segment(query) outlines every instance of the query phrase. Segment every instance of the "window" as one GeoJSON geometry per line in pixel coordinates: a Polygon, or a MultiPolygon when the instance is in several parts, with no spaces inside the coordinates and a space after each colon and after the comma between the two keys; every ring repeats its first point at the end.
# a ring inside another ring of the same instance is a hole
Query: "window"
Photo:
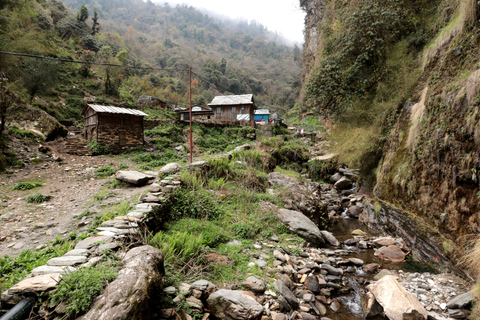
{"type": "Polygon", "coordinates": [[[235,114],[236,112],[236,107],[234,106],[233,105],[231,110],[232,114],[235,114]]]}
{"type": "Polygon", "coordinates": [[[217,107],[216,109],[216,113],[219,114],[221,113],[221,107],[217,107]]]}

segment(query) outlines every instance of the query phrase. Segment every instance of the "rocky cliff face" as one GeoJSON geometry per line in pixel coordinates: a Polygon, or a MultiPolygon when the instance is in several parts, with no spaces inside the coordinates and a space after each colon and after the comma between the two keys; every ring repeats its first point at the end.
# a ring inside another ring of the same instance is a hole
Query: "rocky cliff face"
{"type": "MultiPolygon", "coordinates": [[[[463,0],[457,2],[447,1],[431,2],[423,1],[424,10],[429,12],[428,19],[444,20],[444,27],[433,24],[426,32],[431,35],[419,55],[412,57],[420,74],[407,101],[398,107],[396,122],[385,137],[383,156],[377,171],[377,181],[373,194],[377,197],[416,213],[429,224],[451,239],[442,244],[444,249],[454,256],[461,251],[461,247],[479,231],[480,187],[480,65],[478,55],[480,39],[479,7],[477,1],[463,0]]],[[[318,0],[305,0],[302,4],[307,14],[304,50],[304,79],[309,74],[322,53],[321,33],[318,23],[325,20],[325,11],[328,7],[328,1],[318,0]]]]}

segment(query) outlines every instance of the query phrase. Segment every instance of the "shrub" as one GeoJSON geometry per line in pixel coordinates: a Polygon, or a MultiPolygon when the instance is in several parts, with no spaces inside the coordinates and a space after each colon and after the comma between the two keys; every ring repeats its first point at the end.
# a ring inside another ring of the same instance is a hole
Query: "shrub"
{"type": "Polygon", "coordinates": [[[33,182],[27,181],[23,181],[25,182],[20,182],[14,185],[13,190],[30,190],[43,185],[41,183],[32,181],[33,182]]]}
{"type": "Polygon", "coordinates": [[[198,235],[193,234],[186,232],[174,232],[171,234],[166,234],[162,232],[157,233],[149,242],[149,244],[161,250],[169,258],[176,257],[181,259],[187,261],[194,256],[198,254],[204,240],[202,234],[198,235]]]}
{"type": "Polygon", "coordinates": [[[50,196],[46,196],[40,193],[36,193],[38,194],[31,195],[27,197],[27,202],[30,203],[34,203],[39,204],[47,201],[50,200],[51,197],[50,196]]]}
{"type": "Polygon", "coordinates": [[[234,233],[236,235],[241,238],[247,239],[255,237],[254,236],[254,229],[250,225],[243,222],[237,222],[231,225],[231,229],[234,233]]]}
{"type": "Polygon", "coordinates": [[[94,140],[93,140],[88,143],[87,147],[92,151],[93,155],[101,155],[110,154],[110,150],[108,146],[102,145],[96,141],[94,140]]]}
{"type": "Polygon", "coordinates": [[[116,173],[117,170],[114,169],[110,166],[104,166],[95,170],[95,176],[101,178],[108,177],[116,173]]]}
{"type": "Polygon", "coordinates": [[[216,219],[222,212],[218,203],[218,199],[214,198],[214,194],[203,189],[193,191],[183,188],[176,192],[171,209],[171,219],[176,220],[183,218],[210,219],[208,220],[216,219]]]}
{"type": "Polygon", "coordinates": [[[70,317],[79,315],[89,310],[91,304],[96,297],[103,292],[103,290],[107,281],[113,281],[117,275],[117,268],[112,268],[112,264],[103,263],[92,267],[82,268],[63,276],[55,291],[50,298],[52,303],[55,304],[64,303],[66,307],[64,312],[70,317]]]}
{"type": "Polygon", "coordinates": [[[230,234],[226,231],[214,221],[201,220],[188,218],[185,218],[178,221],[167,226],[168,230],[179,232],[184,231],[198,236],[201,235],[203,239],[203,245],[213,248],[217,247],[219,244],[223,243],[228,242],[231,238],[230,234]]]}

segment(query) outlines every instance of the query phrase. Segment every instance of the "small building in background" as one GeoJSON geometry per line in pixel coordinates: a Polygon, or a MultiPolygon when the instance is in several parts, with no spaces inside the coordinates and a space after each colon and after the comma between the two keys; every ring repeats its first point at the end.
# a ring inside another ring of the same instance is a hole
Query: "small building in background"
{"type": "Polygon", "coordinates": [[[142,109],[147,106],[165,108],[167,108],[167,104],[163,101],[156,97],[152,96],[140,96],[138,100],[138,102],[140,106],[142,109]]]}
{"type": "MultiPolygon", "coordinates": [[[[204,107],[196,106],[192,108],[192,121],[197,122],[210,122],[214,117],[214,112],[210,109],[204,107]]],[[[180,120],[183,121],[190,121],[190,111],[187,107],[187,109],[180,110],[176,110],[180,115],[180,120]]]]}
{"type": "Polygon", "coordinates": [[[211,107],[214,114],[214,120],[218,123],[227,123],[245,125],[255,126],[254,117],[254,113],[257,108],[254,101],[253,94],[246,94],[243,95],[216,96],[208,106],[211,107]]]}
{"type": "Polygon", "coordinates": [[[255,114],[254,118],[255,122],[263,122],[267,124],[268,124],[270,119],[269,120],[270,114],[269,109],[257,109],[259,110],[255,110],[255,114]]]}
{"type": "Polygon", "coordinates": [[[144,118],[147,114],[139,110],[123,108],[112,106],[107,106],[92,104],[87,104],[82,111],[84,118],[84,136],[87,141],[96,140],[99,144],[108,146],[113,151],[121,151],[144,144],[144,118]]]}

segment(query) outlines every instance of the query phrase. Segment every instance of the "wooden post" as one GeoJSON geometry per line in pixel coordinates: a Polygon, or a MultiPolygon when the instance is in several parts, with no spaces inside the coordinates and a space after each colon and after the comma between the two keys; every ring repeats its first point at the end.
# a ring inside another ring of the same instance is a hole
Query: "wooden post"
{"type": "Polygon", "coordinates": [[[193,159],[193,153],[192,130],[192,112],[191,93],[191,67],[189,67],[189,106],[190,112],[189,110],[190,118],[190,163],[192,163],[193,159]]]}

